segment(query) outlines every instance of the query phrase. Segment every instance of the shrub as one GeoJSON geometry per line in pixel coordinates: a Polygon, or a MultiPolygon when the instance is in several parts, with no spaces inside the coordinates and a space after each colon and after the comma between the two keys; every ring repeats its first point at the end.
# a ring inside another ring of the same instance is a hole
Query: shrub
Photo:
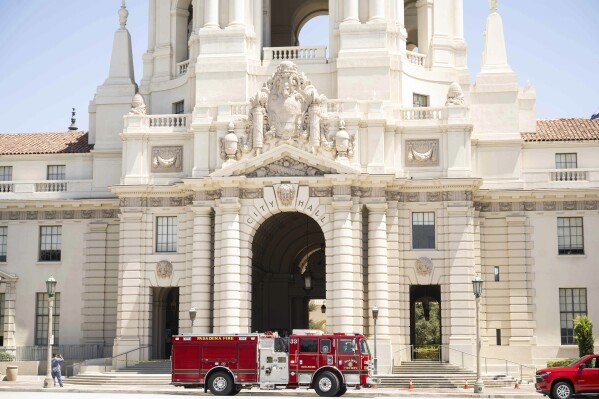
{"type": "Polygon", "coordinates": [[[584,317],[577,316],[574,322],[574,338],[578,345],[580,357],[590,354],[594,354],[594,346],[593,325],[589,318],[585,315],[584,317]]]}
{"type": "Polygon", "coordinates": [[[547,363],[547,367],[557,367],[566,366],[571,363],[575,361],[577,359],[558,359],[556,360],[548,360],[547,363]]]}
{"type": "Polygon", "coordinates": [[[5,352],[0,352],[0,361],[14,361],[15,359],[15,357],[9,353],[5,352]]]}

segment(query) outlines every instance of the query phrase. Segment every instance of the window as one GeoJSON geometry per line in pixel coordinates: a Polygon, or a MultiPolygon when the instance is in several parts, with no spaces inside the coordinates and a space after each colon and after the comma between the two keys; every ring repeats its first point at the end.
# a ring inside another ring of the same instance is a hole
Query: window
{"type": "Polygon", "coordinates": [[[583,223],[583,217],[558,217],[557,225],[558,239],[558,254],[563,255],[584,254],[583,223]]]}
{"type": "Polygon", "coordinates": [[[65,180],[65,174],[66,166],[64,165],[48,165],[47,168],[47,180],[65,180]]]}
{"type": "Polygon", "coordinates": [[[12,166],[0,166],[0,181],[12,181],[12,166]]]}
{"type": "MultiPolygon", "coordinates": [[[[0,226],[0,262],[6,262],[7,258],[7,226],[0,226]]],[[[1,324],[0,327],[1,329],[1,324]]]]}
{"type": "Polygon", "coordinates": [[[352,353],[357,349],[356,347],[356,343],[355,339],[340,339],[339,342],[339,353],[352,353]]]}
{"type": "MultiPolygon", "coordinates": [[[[47,345],[48,335],[48,316],[49,306],[47,293],[36,293],[36,311],[35,334],[35,345],[47,345]]],[[[54,336],[54,345],[59,345],[59,334],[58,336],[60,321],[60,293],[55,293],[53,309],[53,329],[52,333],[54,336]]]]}
{"type": "Polygon", "coordinates": [[[577,153],[555,153],[555,165],[556,169],[577,169],[577,153]]]}
{"type": "Polygon", "coordinates": [[[500,281],[500,279],[499,266],[494,266],[494,281],[496,282],[500,281]]]}
{"type": "Polygon", "coordinates": [[[496,344],[497,346],[501,346],[502,345],[501,340],[501,329],[496,329],[496,344]]]}
{"type": "Polygon", "coordinates": [[[560,312],[560,320],[561,342],[562,345],[575,345],[573,324],[574,320],[578,316],[583,316],[587,315],[587,295],[586,288],[567,288],[559,290],[560,312]]]}
{"type": "Polygon", "coordinates": [[[320,342],[320,353],[330,353],[331,349],[331,343],[330,339],[321,339],[320,342]]]}
{"type": "Polygon", "coordinates": [[[413,107],[417,108],[418,107],[428,107],[429,105],[429,96],[415,93],[413,93],[413,107]]]}
{"type": "Polygon", "coordinates": [[[5,304],[5,295],[4,293],[0,293],[0,347],[4,346],[3,337],[4,339],[4,323],[5,307],[4,302],[5,304]]]}
{"type": "Polygon", "coordinates": [[[317,352],[318,347],[316,339],[300,339],[300,352],[303,353],[313,353],[317,352]]]}
{"type": "Polygon", "coordinates": [[[170,216],[168,217],[157,217],[157,229],[156,248],[156,252],[177,252],[177,218],[170,216]]]}
{"type": "Polygon", "coordinates": [[[414,212],[412,215],[412,227],[413,249],[435,249],[435,212],[414,212]]]}
{"type": "Polygon", "coordinates": [[[61,261],[61,226],[40,226],[40,244],[39,261],[61,261]]]}
{"type": "Polygon", "coordinates": [[[184,114],[184,101],[178,101],[180,102],[173,103],[173,113],[176,114],[184,114]]]}

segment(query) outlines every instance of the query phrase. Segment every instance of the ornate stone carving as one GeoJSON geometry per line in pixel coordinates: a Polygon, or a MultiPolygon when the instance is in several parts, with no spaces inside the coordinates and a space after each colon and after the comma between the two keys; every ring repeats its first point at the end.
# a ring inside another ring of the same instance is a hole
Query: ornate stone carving
{"type": "Polygon", "coordinates": [[[439,144],[439,140],[406,140],[406,155],[405,162],[406,166],[439,166],[439,156],[438,152],[439,144]]]}
{"type": "Polygon", "coordinates": [[[482,204],[479,202],[474,202],[474,205],[475,211],[481,211],[482,208],[482,204]]]}
{"type": "Polygon", "coordinates": [[[481,212],[490,212],[491,210],[491,203],[487,202],[483,202],[485,203],[481,203],[481,212]]]}
{"type": "Polygon", "coordinates": [[[512,203],[510,202],[500,202],[499,205],[499,210],[502,212],[507,212],[512,211],[512,203]]]}
{"type": "Polygon", "coordinates": [[[402,193],[395,191],[386,191],[386,200],[389,201],[394,201],[401,202],[403,198],[402,197],[402,193]]]}
{"type": "Polygon", "coordinates": [[[522,205],[524,210],[527,211],[534,211],[536,208],[536,203],[534,202],[523,202],[522,205]]]}
{"type": "Polygon", "coordinates": [[[432,273],[433,268],[433,264],[431,259],[427,257],[421,257],[415,261],[415,267],[417,274],[422,276],[426,276],[432,273]]]}
{"type": "Polygon", "coordinates": [[[134,95],[131,105],[131,111],[130,109],[129,115],[146,115],[146,105],[143,97],[139,92],[134,95]]]}
{"type": "Polygon", "coordinates": [[[28,211],[26,214],[26,219],[29,220],[34,220],[38,219],[38,213],[35,211],[28,211]]]}
{"type": "Polygon", "coordinates": [[[295,188],[292,184],[288,183],[283,183],[278,185],[275,190],[279,200],[282,205],[287,207],[290,206],[295,198],[295,188]]]}
{"type": "Polygon", "coordinates": [[[65,210],[67,211],[63,211],[63,219],[73,219],[74,217],[74,211],[72,210],[65,210]]]}
{"type": "Polygon", "coordinates": [[[498,0],[489,0],[489,4],[491,13],[496,13],[498,9],[498,0]]]}
{"type": "Polygon", "coordinates": [[[159,197],[150,197],[149,199],[150,207],[162,207],[163,205],[163,198],[159,197]]]}
{"type": "Polygon", "coordinates": [[[315,88],[303,73],[299,72],[297,66],[289,61],[284,61],[277,68],[275,72],[262,88],[251,100],[251,106],[246,133],[240,137],[240,145],[243,155],[258,155],[281,144],[289,144],[318,155],[322,150],[329,151],[335,148],[321,148],[321,144],[325,144],[332,139],[326,135],[327,129],[324,120],[327,116],[326,111],[326,97],[318,94],[315,88]]]}
{"type": "Polygon", "coordinates": [[[117,215],[115,215],[115,210],[113,209],[103,209],[102,212],[102,218],[105,218],[110,219],[108,218],[113,218],[117,215]]]}
{"type": "Polygon", "coordinates": [[[351,194],[353,197],[366,198],[371,197],[372,192],[372,188],[370,187],[358,187],[352,186],[351,194]]]}
{"type": "Polygon", "coordinates": [[[93,216],[93,211],[91,210],[83,210],[82,213],[82,218],[85,219],[91,219],[93,216]]]}
{"type": "Polygon", "coordinates": [[[170,197],[169,200],[169,206],[174,207],[179,207],[183,206],[183,198],[181,197],[170,197]]]}
{"type": "Polygon", "coordinates": [[[585,201],[584,204],[584,209],[587,210],[597,210],[598,206],[598,202],[596,201],[585,201]]]}
{"type": "Polygon", "coordinates": [[[241,156],[241,150],[239,144],[239,138],[235,132],[235,126],[233,122],[230,122],[228,129],[228,133],[222,138],[220,142],[221,148],[221,158],[225,160],[223,167],[229,166],[237,161],[241,156]]]}
{"type": "Polygon", "coordinates": [[[19,220],[20,218],[20,213],[18,212],[9,212],[9,219],[12,220],[19,220]]]}
{"type": "Polygon", "coordinates": [[[46,211],[44,214],[44,219],[50,220],[55,219],[56,219],[56,215],[57,215],[56,211],[46,211]]]}
{"type": "Polygon", "coordinates": [[[565,210],[576,210],[576,201],[564,201],[563,205],[565,210]]]}
{"type": "Polygon", "coordinates": [[[187,195],[184,200],[184,204],[185,206],[192,205],[194,200],[193,195],[187,195]]]}
{"type": "Polygon", "coordinates": [[[547,201],[543,202],[543,210],[548,211],[552,211],[556,210],[556,202],[554,201],[547,201]]]}
{"type": "Polygon", "coordinates": [[[123,198],[120,198],[119,202],[119,206],[122,207],[128,207],[130,202],[129,198],[125,198],[127,197],[123,198]]]}
{"type": "Polygon", "coordinates": [[[453,82],[449,87],[447,94],[447,99],[445,105],[448,106],[463,106],[465,102],[464,94],[461,87],[459,83],[453,82]]]}
{"type": "Polygon", "coordinates": [[[310,190],[310,197],[332,197],[333,195],[333,189],[330,187],[311,187],[310,190]]]}
{"type": "Polygon", "coordinates": [[[410,192],[406,193],[406,198],[407,202],[417,202],[420,200],[420,196],[418,192],[410,192]]]}
{"type": "Polygon", "coordinates": [[[166,173],[181,172],[182,170],[183,146],[166,146],[164,147],[152,147],[152,153],[151,160],[152,158],[151,172],[156,173],[166,173]]]}
{"type": "Polygon", "coordinates": [[[277,161],[267,165],[247,174],[246,177],[256,177],[285,176],[322,176],[326,173],[330,173],[332,171],[323,171],[301,162],[295,160],[288,157],[285,157],[277,161]]]}
{"type": "Polygon", "coordinates": [[[263,189],[242,189],[240,193],[240,198],[243,199],[254,199],[263,198],[263,189]]]}
{"type": "Polygon", "coordinates": [[[158,277],[162,279],[166,279],[171,277],[172,276],[173,268],[172,263],[166,260],[162,260],[157,263],[156,268],[156,272],[158,277]]]}
{"type": "Polygon", "coordinates": [[[473,192],[471,191],[465,191],[465,200],[468,201],[472,201],[473,199],[473,192]]]}
{"type": "Polygon", "coordinates": [[[427,201],[430,202],[437,202],[441,201],[441,193],[439,192],[427,192],[427,201]]]}

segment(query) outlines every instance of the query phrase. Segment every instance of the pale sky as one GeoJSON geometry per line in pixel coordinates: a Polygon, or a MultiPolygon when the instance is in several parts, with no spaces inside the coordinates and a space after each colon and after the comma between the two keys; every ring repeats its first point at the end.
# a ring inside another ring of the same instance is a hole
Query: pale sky
{"type": "MultiPolygon", "coordinates": [[[[73,106],[77,109],[77,125],[82,130],[88,130],[87,108],[97,88],[107,77],[114,31],[119,27],[117,14],[120,0],[0,0],[0,128],[0,132],[24,132],[65,131],[70,123],[70,111],[73,106]]],[[[518,76],[522,87],[529,80],[537,92],[537,114],[539,119],[565,117],[588,117],[599,111],[599,0],[499,0],[499,11],[503,18],[509,63],[518,76]]],[[[468,63],[472,82],[479,70],[482,51],[482,36],[489,8],[487,0],[464,0],[465,12],[465,34],[468,45],[468,63]]],[[[138,83],[142,75],[142,56],[147,48],[147,31],[148,9],[147,0],[128,0],[129,17],[128,28],[132,36],[136,78],[138,83]]],[[[316,22],[304,30],[313,30],[316,37],[326,36],[324,24],[316,22]]],[[[303,43],[310,44],[309,39],[302,35],[303,43]]]]}

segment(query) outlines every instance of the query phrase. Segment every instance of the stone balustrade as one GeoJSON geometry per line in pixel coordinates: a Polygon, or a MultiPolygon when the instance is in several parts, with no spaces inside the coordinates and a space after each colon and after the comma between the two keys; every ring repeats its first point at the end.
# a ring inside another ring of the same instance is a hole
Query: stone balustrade
{"type": "Polygon", "coordinates": [[[409,62],[416,65],[423,67],[425,66],[426,56],[425,54],[416,53],[411,51],[406,51],[406,55],[409,62]]]}
{"type": "Polygon", "coordinates": [[[147,116],[149,123],[149,127],[152,128],[168,127],[173,128],[186,128],[188,123],[189,116],[182,114],[178,114],[174,115],[151,115],[147,116]]]}
{"type": "Polygon", "coordinates": [[[241,103],[230,103],[230,114],[233,115],[238,115],[245,116],[249,114],[249,104],[245,102],[241,103]]]}
{"type": "Polygon", "coordinates": [[[14,188],[14,187],[13,183],[0,183],[0,193],[4,193],[13,192],[14,188]]]}
{"type": "Polygon", "coordinates": [[[176,77],[178,77],[187,74],[189,67],[190,62],[191,61],[187,60],[176,64],[176,77]]]}
{"type": "Polygon", "coordinates": [[[46,181],[48,182],[35,183],[35,192],[68,192],[68,181],[46,181]]]}
{"type": "MultiPolygon", "coordinates": [[[[44,181],[40,180],[36,181],[26,180],[28,181],[12,181],[9,183],[0,183],[0,199],[26,199],[49,198],[89,198],[92,194],[92,179],[87,180],[74,180],[44,181]]],[[[113,196],[108,190],[95,192],[92,195],[100,197],[111,197],[113,196]]]]}
{"type": "Polygon", "coordinates": [[[124,118],[125,122],[124,126],[126,130],[132,131],[139,130],[150,131],[154,130],[169,131],[169,130],[176,131],[186,131],[191,122],[191,114],[164,114],[162,115],[126,115],[124,118]]]}
{"type": "Polygon", "coordinates": [[[587,181],[587,171],[582,169],[566,169],[564,170],[557,170],[550,172],[550,180],[554,182],[567,181],[587,181]]]}
{"type": "Polygon", "coordinates": [[[414,108],[406,108],[400,109],[400,118],[403,120],[441,120],[446,119],[446,114],[445,112],[446,108],[420,107],[414,108]]]}
{"type": "Polygon", "coordinates": [[[306,63],[327,63],[326,52],[326,46],[291,46],[289,47],[267,47],[263,48],[263,56],[264,62],[279,61],[292,61],[297,64],[306,63]]]}

